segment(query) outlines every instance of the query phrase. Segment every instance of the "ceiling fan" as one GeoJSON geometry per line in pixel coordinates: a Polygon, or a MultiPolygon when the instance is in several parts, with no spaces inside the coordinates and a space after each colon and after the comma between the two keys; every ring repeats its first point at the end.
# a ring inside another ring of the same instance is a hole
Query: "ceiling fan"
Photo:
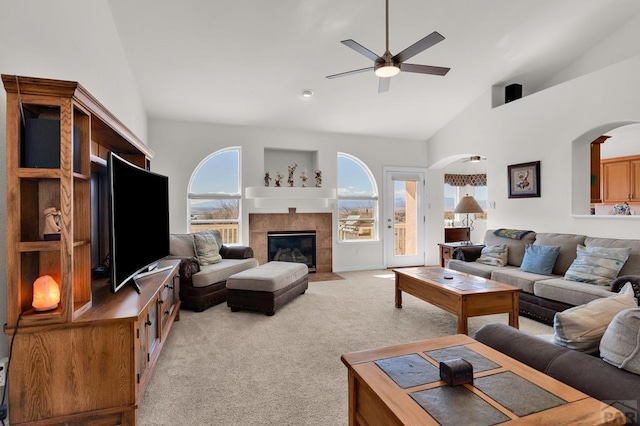
{"type": "Polygon", "coordinates": [[[442,76],[446,75],[450,68],[405,63],[405,61],[445,39],[442,35],[435,31],[402,51],[396,55],[392,55],[389,50],[389,2],[386,0],[386,49],[383,55],[379,56],[355,41],[351,39],[340,41],[346,46],[374,61],[374,66],[340,73],[327,76],[326,78],[331,79],[350,75],[373,70],[379,78],[378,94],[389,90],[390,78],[396,75],[401,71],[442,76]]]}

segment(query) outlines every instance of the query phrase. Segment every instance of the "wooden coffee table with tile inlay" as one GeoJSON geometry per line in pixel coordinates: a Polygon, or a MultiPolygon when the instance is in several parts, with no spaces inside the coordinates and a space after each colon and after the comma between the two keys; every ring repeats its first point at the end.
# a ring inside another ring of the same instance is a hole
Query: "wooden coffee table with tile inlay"
{"type": "Polygon", "coordinates": [[[348,369],[349,409],[349,425],[467,425],[522,424],[549,425],[554,424],[613,425],[624,424],[627,418],[618,410],[464,335],[454,335],[401,345],[342,355],[341,359],[348,369]],[[439,362],[462,357],[473,365],[473,383],[449,387],[439,376],[439,362]]]}
{"type": "Polygon", "coordinates": [[[395,277],[395,308],[402,308],[402,295],[403,291],[458,316],[457,334],[468,334],[468,317],[479,316],[501,313],[509,313],[509,325],[515,328],[519,328],[518,315],[519,306],[518,301],[520,289],[514,286],[436,266],[419,267],[394,269],[395,277]]]}

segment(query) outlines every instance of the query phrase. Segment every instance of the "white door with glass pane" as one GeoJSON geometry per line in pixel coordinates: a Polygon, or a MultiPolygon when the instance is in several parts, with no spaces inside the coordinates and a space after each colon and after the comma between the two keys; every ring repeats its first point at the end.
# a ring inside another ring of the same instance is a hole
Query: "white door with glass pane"
{"type": "Polygon", "coordinates": [[[424,207],[425,189],[425,173],[424,169],[406,168],[396,168],[384,167],[385,178],[384,191],[384,206],[383,229],[385,260],[385,267],[422,266],[425,262],[425,249],[424,245],[425,215],[424,207]]]}

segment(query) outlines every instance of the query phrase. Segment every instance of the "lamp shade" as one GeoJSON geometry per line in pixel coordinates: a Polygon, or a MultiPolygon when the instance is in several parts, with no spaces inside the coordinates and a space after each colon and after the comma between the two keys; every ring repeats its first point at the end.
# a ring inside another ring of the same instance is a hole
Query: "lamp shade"
{"type": "Polygon", "coordinates": [[[454,209],[454,213],[470,214],[471,213],[483,213],[483,210],[473,197],[469,195],[465,195],[460,201],[454,209]]]}
{"type": "Polygon", "coordinates": [[[37,278],[33,285],[33,299],[32,306],[37,311],[46,311],[56,309],[60,301],[60,291],[58,283],[49,275],[45,275],[37,278]]]}

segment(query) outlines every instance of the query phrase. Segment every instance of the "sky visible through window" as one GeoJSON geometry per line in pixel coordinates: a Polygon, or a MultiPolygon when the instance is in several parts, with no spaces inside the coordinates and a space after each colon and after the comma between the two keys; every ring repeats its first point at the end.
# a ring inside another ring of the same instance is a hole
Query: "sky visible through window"
{"type": "Polygon", "coordinates": [[[356,161],[344,155],[338,155],[338,194],[340,197],[361,196],[374,196],[374,186],[366,170],[356,161]]]}
{"type": "Polygon", "coordinates": [[[240,194],[239,183],[239,149],[226,150],[215,154],[200,165],[193,178],[189,192],[196,194],[219,193],[240,194]]]}

